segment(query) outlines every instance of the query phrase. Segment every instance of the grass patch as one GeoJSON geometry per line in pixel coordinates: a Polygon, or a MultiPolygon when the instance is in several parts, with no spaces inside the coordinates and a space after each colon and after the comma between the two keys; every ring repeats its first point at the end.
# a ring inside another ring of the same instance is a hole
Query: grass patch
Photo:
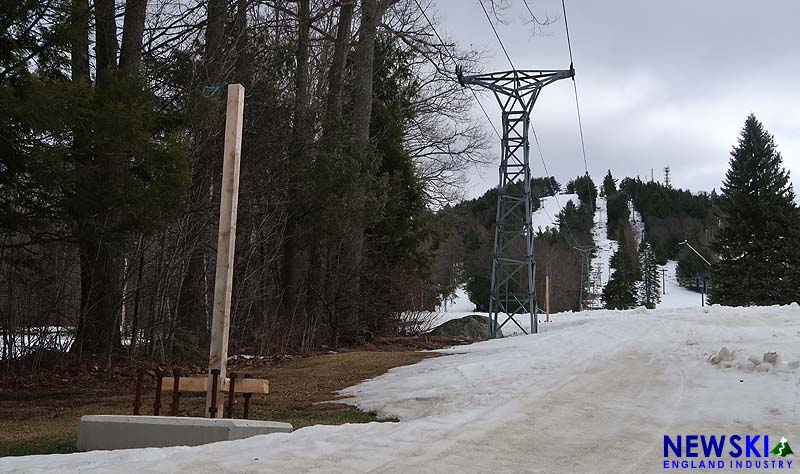
{"type": "MultiPolygon", "coordinates": [[[[375,413],[364,412],[354,407],[337,402],[337,391],[362,381],[382,374],[391,368],[418,362],[436,354],[406,351],[402,352],[367,352],[359,351],[315,356],[253,366],[231,366],[229,370],[252,373],[254,377],[269,378],[272,393],[260,396],[254,395],[251,401],[251,419],[290,422],[296,429],[317,424],[334,425],[383,421],[398,421],[394,419],[379,419],[375,413]]],[[[74,452],[78,421],[81,415],[98,414],[128,415],[132,413],[134,382],[132,378],[115,375],[68,379],[50,377],[47,383],[18,389],[0,388],[0,456],[66,453],[74,452]]],[[[181,416],[204,416],[205,394],[187,394],[181,396],[181,416]]],[[[142,415],[151,415],[155,384],[150,381],[145,387],[142,403],[142,415]]],[[[162,403],[162,414],[168,413],[171,395],[166,391],[162,403]]],[[[238,397],[234,418],[242,417],[242,397],[238,397]]]]}
{"type": "Polygon", "coordinates": [[[0,446],[0,457],[5,456],[17,456],[47,454],[60,454],[71,453],[75,451],[76,438],[71,436],[59,437],[46,436],[35,438],[8,442],[0,446]]]}
{"type": "Polygon", "coordinates": [[[296,429],[308,426],[319,425],[338,425],[352,423],[389,422],[397,422],[396,418],[384,419],[378,418],[374,412],[365,412],[351,406],[345,405],[339,405],[343,408],[333,409],[328,409],[310,408],[302,410],[287,410],[275,411],[267,413],[259,413],[260,418],[291,423],[296,429]]]}

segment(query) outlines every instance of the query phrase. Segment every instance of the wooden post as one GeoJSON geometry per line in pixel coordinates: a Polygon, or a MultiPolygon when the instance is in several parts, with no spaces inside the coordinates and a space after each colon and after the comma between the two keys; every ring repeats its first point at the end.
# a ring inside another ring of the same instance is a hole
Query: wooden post
{"type": "Polygon", "coordinates": [[[235,386],[236,382],[237,374],[236,372],[232,372],[229,378],[228,395],[227,418],[233,418],[235,399],[235,386]]]}
{"type": "Polygon", "coordinates": [[[180,382],[181,370],[178,368],[173,368],[173,386],[172,393],[171,416],[178,416],[179,412],[180,388],[180,382]]]}
{"type": "Polygon", "coordinates": [[[241,148],[244,99],[244,88],[239,84],[229,84],[227,92],[227,102],[224,147],[224,155],[217,255],[214,300],[209,361],[209,389],[207,394],[206,409],[207,416],[211,416],[210,408],[213,399],[216,403],[216,412],[222,413],[224,400],[220,393],[220,384],[212,384],[212,370],[219,370],[218,380],[226,379],[226,368],[229,331],[235,243],[241,148]],[[211,393],[215,388],[217,393],[211,393]]]}
{"type": "Polygon", "coordinates": [[[143,381],[144,371],[142,368],[138,368],[136,372],[136,378],[135,397],[133,410],[133,414],[136,416],[140,415],[141,399],[143,381]]]}
{"type": "Polygon", "coordinates": [[[154,403],[153,407],[154,409],[154,416],[160,416],[161,401],[161,397],[163,378],[163,374],[160,370],[156,370],[156,391],[154,403]]]}
{"type": "Polygon", "coordinates": [[[549,324],[550,320],[550,275],[548,270],[545,279],[545,289],[546,311],[546,320],[549,324]]]}
{"type": "MultiPolygon", "coordinates": [[[[250,401],[252,394],[252,393],[247,392],[243,394],[244,399],[243,416],[244,419],[249,419],[249,411],[250,401]]],[[[249,379],[252,377],[251,374],[245,374],[243,379],[249,379]]]]}

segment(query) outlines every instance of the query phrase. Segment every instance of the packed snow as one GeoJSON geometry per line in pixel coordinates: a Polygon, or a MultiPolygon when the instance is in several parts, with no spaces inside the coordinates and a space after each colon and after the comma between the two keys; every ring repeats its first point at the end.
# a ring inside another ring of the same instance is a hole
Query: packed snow
{"type": "Polygon", "coordinates": [[[387,417],[398,417],[399,422],[306,427],[291,434],[276,434],[198,447],[132,450],[0,459],[0,471],[20,473],[65,472],[138,474],[167,472],[218,473],[514,473],[663,472],[662,436],[692,433],[769,434],[772,439],[800,440],[800,307],[724,308],[669,310],[597,311],[557,315],[546,333],[495,340],[441,351],[443,356],[396,369],[343,391],[353,404],[387,417]],[[768,353],[777,353],[776,363],[764,362],[768,353]]]}
{"type": "Polygon", "coordinates": [[[667,264],[660,268],[667,271],[661,274],[663,280],[662,289],[661,302],[656,306],[659,308],[668,309],[702,307],[703,301],[701,294],[680,286],[677,276],[677,262],[671,259],[667,264]]]}

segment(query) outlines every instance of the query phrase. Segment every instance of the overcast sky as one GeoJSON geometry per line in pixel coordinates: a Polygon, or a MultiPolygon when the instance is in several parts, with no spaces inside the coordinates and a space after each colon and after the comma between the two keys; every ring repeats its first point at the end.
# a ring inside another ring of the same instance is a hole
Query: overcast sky
{"type": "MultiPolygon", "coordinates": [[[[671,166],[673,185],[695,191],[719,189],[727,169],[729,153],[748,114],[754,112],[774,136],[797,191],[800,187],[800,0],[566,0],[590,171],[597,180],[610,168],[615,176],[649,176],[652,167],[658,180],[663,180],[663,167],[671,166]]],[[[528,14],[521,0],[508,0],[513,6],[503,14],[507,23],[496,26],[517,69],[568,69],[569,61],[560,0],[527,0],[537,15],[560,19],[535,36],[523,21],[528,14]]],[[[533,118],[549,170],[562,182],[583,172],[573,90],[568,80],[546,87],[534,109],[533,118]]],[[[461,44],[488,50],[486,71],[510,69],[477,0],[439,0],[434,6],[443,20],[440,32],[461,44]]],[[[497,163],[473,172],[468,196],[477,196],[497,183],[497,163]]],[[[481,98],[498,128],[500,120],[499,107],[490,95],[481,98]]],[[[544,174],[532,143],[533,176],[544,174]]]]}

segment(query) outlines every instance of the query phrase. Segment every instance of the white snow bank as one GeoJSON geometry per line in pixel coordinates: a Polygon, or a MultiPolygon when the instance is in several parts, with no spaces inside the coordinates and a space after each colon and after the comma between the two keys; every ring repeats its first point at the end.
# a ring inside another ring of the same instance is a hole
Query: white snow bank
{"type": "Polygon", "coordinates": [[[123,473],[140,474],[162,472],[223,473],[487,473],[662,472],[663,434],[710,433],[768,434],[776,438],[800,439],[798,392],[800,377],[795,361],[800,360],[800,309],[796,306],[764,308],[726,308],[715,306],[701,310],[602,311],[555,315],[546,333],[485,342],[442,351],[446,356],[391,370],[386,374],[345,390],[357,406],[387,416],[397,416],[401,422],[303,428],[291,434],[277,434],[192,448],[168,448],[0,459],[0,471],[20,473],[49,472],[123,473]],[[724,346],[734,353],[755,354],[777,352],[784,363],[764,373],[720,368],[708,362],[724,346]]]}

